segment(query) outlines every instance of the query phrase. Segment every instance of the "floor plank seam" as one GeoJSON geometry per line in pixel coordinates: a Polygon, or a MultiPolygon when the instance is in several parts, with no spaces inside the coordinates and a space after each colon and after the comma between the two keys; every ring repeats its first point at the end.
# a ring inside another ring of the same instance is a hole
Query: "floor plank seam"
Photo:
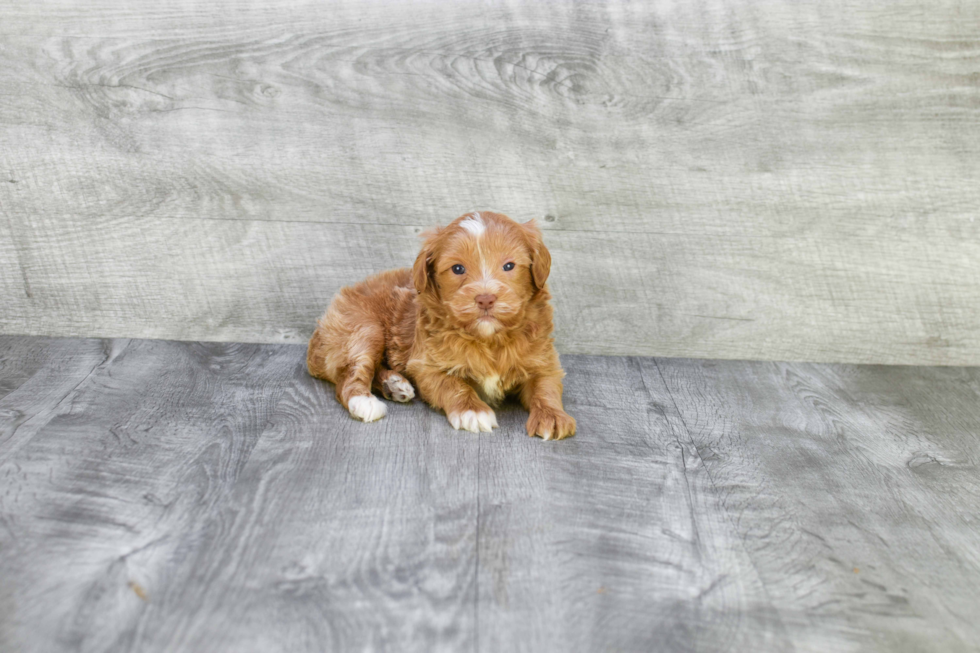
{"type": "MultiPolygon", "coordinates": [[[[102,361],[98,362],[83,378],[59,399],[54,404],[50,411],[49,421],[55,417],[58,410],[66,399],[73,396],[77,389],[98,370],[110,360],[111,356],[111,348],[104,348],[105,356],[102,361]]],[[[5,452],[0,449],[0,465],[10,458],[15,454],[24,446],[30,443],[41,429],[39,427],[38,431],[28,437],[28,439],[21,443],[12,445],[12,448],[5,452]]],[[[18,432],[29,424],[41,414],[41,411],[26,421],[17,426],[7,438],[7,442],[13,442],[15,437],[18,432]]]]}
{"type": "MultiPolygon", "coordinates": [[[[719,499],[718,504],[726,518],[756,576],[769,604],[778,620],[779,628],[789,644],[792,650],[796,650],[792,643],[781,613],[776,605],[759,569],[746,544],[744,536],[740,533],[727,507],[719,499]]],[[[688,440],[696,453],[714,492],[718,495],[718,487],[694,440],[690,430],[677,404],[669,385],[666,381],[657,358],[651,357],[667,393],[670,398],[673,406],[687,436],[688,440]]],[[[645,390],[649,397],[649,389],[644,385],[645,390]]]]}
{"type": "Polygon", "coordinates": [[[480,627],[479,623],[480,589],[480,545],[481,523],[481,504],[480,500],[481,494],[481,471],[482,463],[481,459],[482,443],[482,438],[478,437],[477,441],[478,445],[477,458],[476,491],[476,526],[475,559],[475,589],[474,612],[474,632],[475,652],[479,653],[480,649],[480,627]]]}

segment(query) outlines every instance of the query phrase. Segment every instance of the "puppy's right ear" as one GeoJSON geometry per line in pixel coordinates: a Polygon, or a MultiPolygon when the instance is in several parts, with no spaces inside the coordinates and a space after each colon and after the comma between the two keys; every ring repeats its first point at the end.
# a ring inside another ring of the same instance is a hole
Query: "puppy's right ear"
{"type": "Polygon", "coordinates": [[[434,272],[432,267],[436,241],[441,229],[437,228],[424,232],[420,235],[424,240],[422,248],[413,266],[413,282],[416,289],[420,295],[425,292],[428,288],[434,286],[435,281],[433,277],[434,272]]]}

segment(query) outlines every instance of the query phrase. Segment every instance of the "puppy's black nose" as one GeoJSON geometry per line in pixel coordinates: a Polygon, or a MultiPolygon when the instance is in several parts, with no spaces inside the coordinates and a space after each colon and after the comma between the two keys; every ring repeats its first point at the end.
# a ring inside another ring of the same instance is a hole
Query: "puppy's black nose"
{"type": "Polygon", "coordinates": [[[492,309],[497,298],[495,295],[489,294],[481,294],[483,295],[476,296],[475,300],[479,308],[483,310],[488,310],[492,309]]]}

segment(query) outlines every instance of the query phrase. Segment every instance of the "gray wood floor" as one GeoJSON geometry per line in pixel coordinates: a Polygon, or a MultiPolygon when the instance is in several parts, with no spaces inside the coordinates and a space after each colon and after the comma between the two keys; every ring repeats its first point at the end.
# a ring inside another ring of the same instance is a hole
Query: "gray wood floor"
{"type": "Polygon", "coordinates": [[[393,407],[379,424],[354,423],[334,401],[330,387],[304,374],[302,346],[58,339],[0,336],[0,651],[291,651],[324,650],[643,651],[962,651],[980,647],[980,484],[977,469],[980,422],[980,371],[970,368],[921,368],[567,356],[567,408],[579,420],[578,436],[555,444],[526,438],[520,408],[504,407],[497,432],[481,436],[453,431],[441,416],[419,403],[393,407]]]}

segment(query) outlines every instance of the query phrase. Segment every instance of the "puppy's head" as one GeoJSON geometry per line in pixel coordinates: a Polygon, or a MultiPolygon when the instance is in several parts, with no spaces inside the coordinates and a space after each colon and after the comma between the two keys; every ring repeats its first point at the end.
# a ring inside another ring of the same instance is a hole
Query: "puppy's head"
{"type": "Polygon", "coordinates": [[[499,332],[519,326],[524,321],[527,305],[544,287],[550,271],[551,257],[541,238],[541,232],[533,222],[520,224],[501,214],[484,211],[463,215],[447,226],[425,233],[425,242],[413,268],[414,286],[429,309],[439,309],[454,326],[481,338],[490,338],[499,332]]]}

